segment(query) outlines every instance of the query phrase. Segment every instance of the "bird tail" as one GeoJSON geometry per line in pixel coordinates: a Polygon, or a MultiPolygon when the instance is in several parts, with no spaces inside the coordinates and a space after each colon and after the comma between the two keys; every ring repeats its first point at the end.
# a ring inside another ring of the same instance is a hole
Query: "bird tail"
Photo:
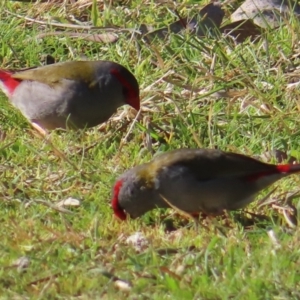
{"type": "Polygon", "coordinates": [[[283,165],[279,165],[277,166],[277,170],[281,173],[291,174],[300,172],[300,164],[287,164],[283,165]]]}
{"type": "Polygon", "coordinates": [[[0,69],[0,88],[6,95],[6,96],[10,98],[12,95],[15,89],[20,83],[20,81],[12,77],[13,72],[0,69]]]}

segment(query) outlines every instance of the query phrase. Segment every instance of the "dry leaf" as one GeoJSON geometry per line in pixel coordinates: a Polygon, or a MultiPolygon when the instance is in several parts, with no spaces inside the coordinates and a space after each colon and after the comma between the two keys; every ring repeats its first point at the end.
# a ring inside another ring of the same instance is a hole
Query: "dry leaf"
{"type": "Polygon", "coordinates": [[[270,27],[273,28],[278,27],[282,22],[282,17],[286,17],[289,21],[291,13],[295,13],[296,16],[299,16],[300,12],[300,7],[296,1],[290,0],[247,0],[231,15],[231,19],[233,22],[248,19],[252,19],[255,24],[261,27],[266,28],[270,27]],[[291,11],[291,7],[293,8],[291,11]]]}
{"type": "Polygon", "coordinates": [[[241,43],[245,41],[249,37],[251,41],[257,40],[256,41],[260,40],[257,38],[260,37],[262,32],[261,28],[255,24],[254,24],[252,20],[241,20],[226,25],[221,27],[220,30],[222,34],[233,37],[237,43],[241,43]]]}
{"type": "Polygon", "coordinates": [[[169,36],[170,33],[178,33],[185,30],[196,34],[197,36],[202,37],[208,35],[209,33],[212,34],[214,29],[219,28],[225,14],[221,7],[220,3],[214,2],[207,5],[200,10],[199,14],[190,19],[186,18],[181,18],[177,21],[172,23],[167,27],[163,28],[153,31],[149,32],[147,25],[142,24],[139,29],[142,33],[143,38],[146,42],[150,43],[154,38],[164,39],[169,36]]]}

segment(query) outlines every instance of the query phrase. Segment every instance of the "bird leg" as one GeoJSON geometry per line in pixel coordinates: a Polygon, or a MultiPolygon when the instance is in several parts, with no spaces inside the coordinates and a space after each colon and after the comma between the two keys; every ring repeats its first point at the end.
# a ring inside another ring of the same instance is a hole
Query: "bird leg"
{"type": "Polygon", "coordinates": [[[32,127],[36,130],[37,130],[39,134],[43,137],[45,137],[47,133],[48,132],[41,127],[41,126],[34,122],[31,122],[32,127]]]}
{"type": "Polygon", "coordinates": [[[50,139],[50,136],[47,137],[47,133],[49,133],[41,127],[41,126],[34,122],[31,122],[32,127],[35,129],[40,137],[44,138],[44,139],[49,146],[53,149],[55,155],[61,159],[68,162],[77,172],[78,170],[78,168],[67,158],[65,154],[54,146],[50,139]]]}
{"type": "Polygon", "coordinates": [[[170,203],[164,196],[160,194],[160,196],[167,204],[181,215],[189,219],[193,219],[193,220],[195,223],[195,228],[197,232],[199,228],[199,214],[197,214],[196,218],[194,214],[187,213],[189,212],[184,211],[170,203]]]}

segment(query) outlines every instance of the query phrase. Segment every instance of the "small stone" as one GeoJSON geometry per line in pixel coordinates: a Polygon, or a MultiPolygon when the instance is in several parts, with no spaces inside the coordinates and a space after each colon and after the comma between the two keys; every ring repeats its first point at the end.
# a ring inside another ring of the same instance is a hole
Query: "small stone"
{"type": "Polygon", "coordinates": [[[127,238],[126,240],[126,244],[131,245],[132,245],[135,250],[139,252],[140,252],[146,248],[148,247],[149,243],[147,239],[145,237],[141,232],[137,232],[127,238]]]}
{"type": "Polygon", "coordinates": [[[80,206],[81,202],[80,200],[70,197],[57,203],[56,206],[59,207],[67,206],[76,207],[80,206]]]}

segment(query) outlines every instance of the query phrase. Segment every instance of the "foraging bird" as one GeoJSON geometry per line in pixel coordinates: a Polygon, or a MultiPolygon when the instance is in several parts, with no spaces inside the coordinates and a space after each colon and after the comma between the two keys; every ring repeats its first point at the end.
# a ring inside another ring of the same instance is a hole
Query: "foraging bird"
{"type": "Polygon", "coordinates": [[[41,67],[28,69],[24,71],[20,71],[0,70],[0,87],[10,100],[36,128],[41,130],[46,129],[64,128],[68,127],[73,128],[82,128],[95,126],[108,120],[118,107],[128,104],[139,111],[140,105],[139,87],[137,81],[133,74],[120,64],[109,61],[73,61],[48,65],[41,67]]]}
{"type": "Polygon", "coordinates": [[[294,173],[300,172],[300,164],[275,165],[264,163],[252,158],[239,154],[210,149],[181,149],[166,153],[156,157],[150,162],[132,168],[118,178],[113,189],[112,207],[116,216],[122,220],[126,220],[126,212],[134,219],[157,207],[162,208],[170,207],[167,202],[181,210],[192,214],[201,212],[207,215],[219,215],[225,210],[233,210],[242,208],[253,201],[258,192],[284,177],[294,173]]]}

